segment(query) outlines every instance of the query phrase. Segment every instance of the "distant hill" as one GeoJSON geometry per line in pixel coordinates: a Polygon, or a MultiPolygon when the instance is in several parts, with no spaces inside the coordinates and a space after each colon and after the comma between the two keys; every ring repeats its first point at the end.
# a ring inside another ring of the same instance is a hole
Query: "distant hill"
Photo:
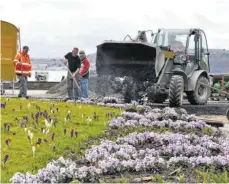
{"type": "MultiPolygon", "coordinates": [[[[229,71],[229,50],[221,49],[209,49],[210,53],[209,59],[210,61],[210,65],[211,73],[228,73],[229,71]]],[[[33,69],[36,70],[66,70],[66,68],[63,63],[63,59],[58,59],[60,58],[56,59],[33,59],[33,69]]],[[[91,69],[92,71],[95,70],[95,67],[96,53],[92,53],[94,54],[90,54],[87,56],[91,64],[91,69]]]]}
{"type": "Polygon", "coordinates": [[[221,49],[210,49],[210,57],[209,55],[210,67],[211,73],[228,73],[229,71],[229,50],[221,49]]]}

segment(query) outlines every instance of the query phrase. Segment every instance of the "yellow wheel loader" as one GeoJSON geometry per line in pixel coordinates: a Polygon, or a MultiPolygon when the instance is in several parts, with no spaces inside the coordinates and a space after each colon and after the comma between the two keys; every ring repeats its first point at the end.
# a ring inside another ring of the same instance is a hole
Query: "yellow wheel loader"
{"type": "MultiPolygon", "coordinates": [[[[160,29],[155,33],[151,33],[152,40],[148,41],[146,35],[147,31],[139,31],[135,39],[133,39],[128,35],[123,41],[112,41],[114,40],[105,41],[101,44],[97,46],[96,61],[96,71],[98,76],[98,80],[102,78],[108,80],[112,77],[124,79],[129,78],[133,79],[129,83],[130,87],[126,89],[125,94],[126,102],[133,100],[137,100],[141,95],[137,94],[139,90],[143,90],[145,95],[151,102],[162,103],[168,98],[170,106],[174,107],[178,107],[182,106],[183,97],[183,93],[186,93],[188,100],[191,104],[200,105],[206,104],[210,95],[210,89],[205,85],[210,85],[209,68],[209,54],[206,36],[203,30],[199,29],[189,29],[185,30],[181,29],[160,29]],[[126,40],[127,37],[131,38],[126,40]]],[[[100,88],[103,92],[107,90],[109,86],[104,87],[106,88],[100,88]]]]}

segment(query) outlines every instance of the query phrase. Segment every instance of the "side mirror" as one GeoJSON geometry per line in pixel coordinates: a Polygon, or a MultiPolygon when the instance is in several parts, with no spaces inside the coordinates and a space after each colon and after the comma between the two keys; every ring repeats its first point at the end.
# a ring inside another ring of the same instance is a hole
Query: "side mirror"
{"type": "Polygon", "coordinates": [[[210,54],[210,52],[206,52],[205,55],[209,56],[210,54]]]}

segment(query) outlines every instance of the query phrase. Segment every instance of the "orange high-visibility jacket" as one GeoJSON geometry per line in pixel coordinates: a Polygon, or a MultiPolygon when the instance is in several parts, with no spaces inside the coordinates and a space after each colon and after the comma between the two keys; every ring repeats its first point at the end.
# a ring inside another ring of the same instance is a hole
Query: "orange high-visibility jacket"
{"type": "Polygon", "coordinates": [[[15,71],[16,74],[21,74],[25,76],[31,76],[32,72],[32,67],[30,57],[28,54],[24,54],[23,52],[19,52],[15,57],[14,61],[15,71]],[[22,62],[22,65],[20,65],[20,62],[22,62]]]}

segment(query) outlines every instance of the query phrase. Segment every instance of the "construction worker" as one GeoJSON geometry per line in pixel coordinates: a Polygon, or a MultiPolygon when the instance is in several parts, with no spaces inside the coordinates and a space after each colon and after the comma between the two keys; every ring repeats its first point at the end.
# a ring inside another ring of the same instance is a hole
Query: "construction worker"
{"type": "Polygon", "coordinates": [[[13,63],[15,67],[15,72],[18,77],[19,81],[19,88],[20,90],[18,96],[20,98],[28,98],[27,95],[27,85],[28,77],[31,77],[32,71],[32,66],[29,54],[28,55],[29,49],[29,47],[27,46],[23,46],[23,50],[16,55],[13,63]]]}
{"type": "Polygon", "coordinates": [[[86,58],[85,50],[84,52],[83,50],[79,52],[79,56],[81,60],[80,77],[81,94],[81,98],[88,98],[88,83],[89,73],[90,63],[87,57],[86,58]]]}
{"type": "Polygon", "coordinates": [[[185,49],[185,48],[182,42],[176,40],[176,35],[169,35],[168,38],[169,45],[170,45],[172,50],[175,51],[184,51],[185,49]]]}
{"type": "Polygon", "coordinates": [[[65,100],[78,100],[79,96],[80,96],[79,87],[78,82],[79,84],[79,71],[81,66],[81,62],[79,57],[78,54],[78,48],[73,48],[72,52],[67,53],[64,57],[64,63],[66,66],[68,62],[68,69],[67,80],[67,84],[68,98],[65,100]]]}

